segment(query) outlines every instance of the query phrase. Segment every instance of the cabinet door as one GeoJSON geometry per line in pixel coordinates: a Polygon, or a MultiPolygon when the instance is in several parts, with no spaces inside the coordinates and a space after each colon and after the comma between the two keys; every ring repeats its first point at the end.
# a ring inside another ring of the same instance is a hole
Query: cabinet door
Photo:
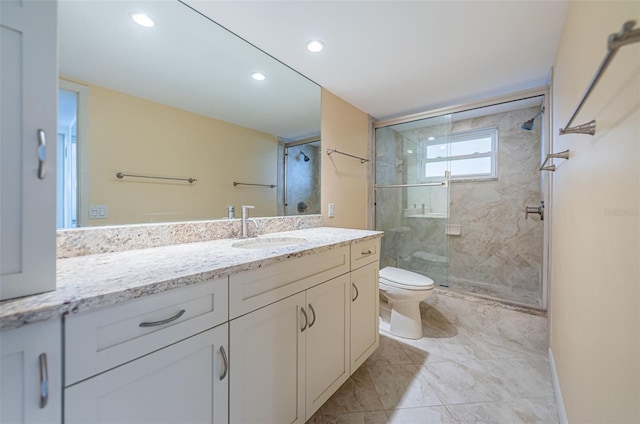
{"type": "Polygon", "coordinates": [[[228,324],[223,324],[109,371],[74,385],[65,390],[65,423],[72,423],[220,423],[228,421],[228,362],[224,361],[227,356],[228,324]]]}
{"type": "Polygon", "coordinates": [[[0,200],[2,206],[0,213],[0,299],[7,299],[55,289],[56,219],[55,214],[56,176],[56,113],[57,91],[56,2],[52,0],[40,1],[0,1],[0,43],[0,72],[2,76],[0,86],[0,200]],[[44,152],[39,146],[43,138],[38,135],[41,129],[46,139],[46,173],[39,172],[39,154],[44,152]]]}
{"type": "Polygon", "coordinates": [[[305,423],[304,402],[305,380],[304,372],[305,368],[304,333],[302,329],[305,321],[300,309],[305,305],[305,293],[299,293],[231,321],[230,326],[230,347],[233,357],[230,384],[230,423],[276,423],[280,424],[305,423]]]}
{"type": "Polygon", "coordinates": [[[379,344],[379,335],[378,331],[379,327],[378,315],[379,299],[379,280],[378,261],[355,270],[351,272],[351,372],[353,373],[377,348],[379,344]]]}
{"type": "Polygon", "coordinates": [[[350,274],[346,274],[310,289],[306,293],[306,310],[309,316],[309,324],[306,333],[306,416],[308,420],[326,400],[347,380],[350,374],[349,337],[350,327],[349,323],[350,291],[350,274]]]}
{"type": "Polygon", "coordinates": [[[60,423],[62,418],[61,410],[62,406],[61,353],[61,325],[59,320],[40,324],[32,324],[21,328],[0,333],[0,423],[60,423]]]}

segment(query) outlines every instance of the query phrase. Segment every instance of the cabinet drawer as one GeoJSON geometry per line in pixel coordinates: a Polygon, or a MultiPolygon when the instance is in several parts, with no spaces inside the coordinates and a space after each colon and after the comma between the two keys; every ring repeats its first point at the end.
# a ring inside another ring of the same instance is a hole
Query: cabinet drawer
{"type": "Polygon", "coordinates": [[[208,329],[228,320],[228,278],[220,278],[187,288],[173,290],[97,311],[67,316],[65,320],[65,373],[67,386],[208,329]]]}
{"type": "Polygon", "coordinates": [[[348,245],[330,250],[278,263],[259,269],[240,273],[229,277],[229,312],[232,319],[307,289],[328,280],[349,272],[350,258],[350,250],[348,245]]]}
{"type": "Polygon", "coordinates": [[[379,238],[368,240],[355,242],[351,244],[351,269],[353,270],[368,264],[379,260],[379,254],[380,240],[379,238]]]}

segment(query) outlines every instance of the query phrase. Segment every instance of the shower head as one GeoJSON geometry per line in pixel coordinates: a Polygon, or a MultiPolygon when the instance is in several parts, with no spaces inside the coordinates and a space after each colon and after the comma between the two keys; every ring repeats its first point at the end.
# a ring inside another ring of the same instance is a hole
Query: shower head
{"type": "Polygon", "coordinates": [[[535,119],[539,116],[544,112],[544,106],[534,117],[528,120],[521,125],[521,129],[525,130],[530,131],[533,129],[535,119]]]}
{"type": "Polygon", "coordinates": [[[304,161],[307,162],[311,159],[301,150],[299,154],[299,155],[303,155],[304,161]]]}

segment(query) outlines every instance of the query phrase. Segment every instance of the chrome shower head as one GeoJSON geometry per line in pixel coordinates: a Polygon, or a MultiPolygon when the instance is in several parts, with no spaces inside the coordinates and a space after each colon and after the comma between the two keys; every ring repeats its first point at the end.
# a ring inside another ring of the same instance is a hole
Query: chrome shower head
{"type": "Polygon", "coordinates": [[[521,129],[525,130],[530,131],[533,129],[535,119],[539,116],[544,112],[544,106],[534,117],[528,120],[521,125],[521,129]]]}
{"type": "Polygon", "coordinates": [[[299,154],[303,155],[304,161],[307,162],[311,159],[301,150],[299,154]]]}

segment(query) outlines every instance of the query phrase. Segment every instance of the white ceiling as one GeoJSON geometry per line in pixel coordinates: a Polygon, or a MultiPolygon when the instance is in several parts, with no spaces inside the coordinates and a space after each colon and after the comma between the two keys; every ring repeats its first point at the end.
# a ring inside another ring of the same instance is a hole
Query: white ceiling
{"type": "Polygon", "coordinates": [[[544,85],[554,60],[568,4],[568,0],[439,1],[232,1],[189,0],[185,1],[220,24],[365,112],[379,119],[383,119],[474,100],[544,85]],[[326,43],[326,49],[317,55],[305,51],[306,41],[319,38],[326,43]]]}

